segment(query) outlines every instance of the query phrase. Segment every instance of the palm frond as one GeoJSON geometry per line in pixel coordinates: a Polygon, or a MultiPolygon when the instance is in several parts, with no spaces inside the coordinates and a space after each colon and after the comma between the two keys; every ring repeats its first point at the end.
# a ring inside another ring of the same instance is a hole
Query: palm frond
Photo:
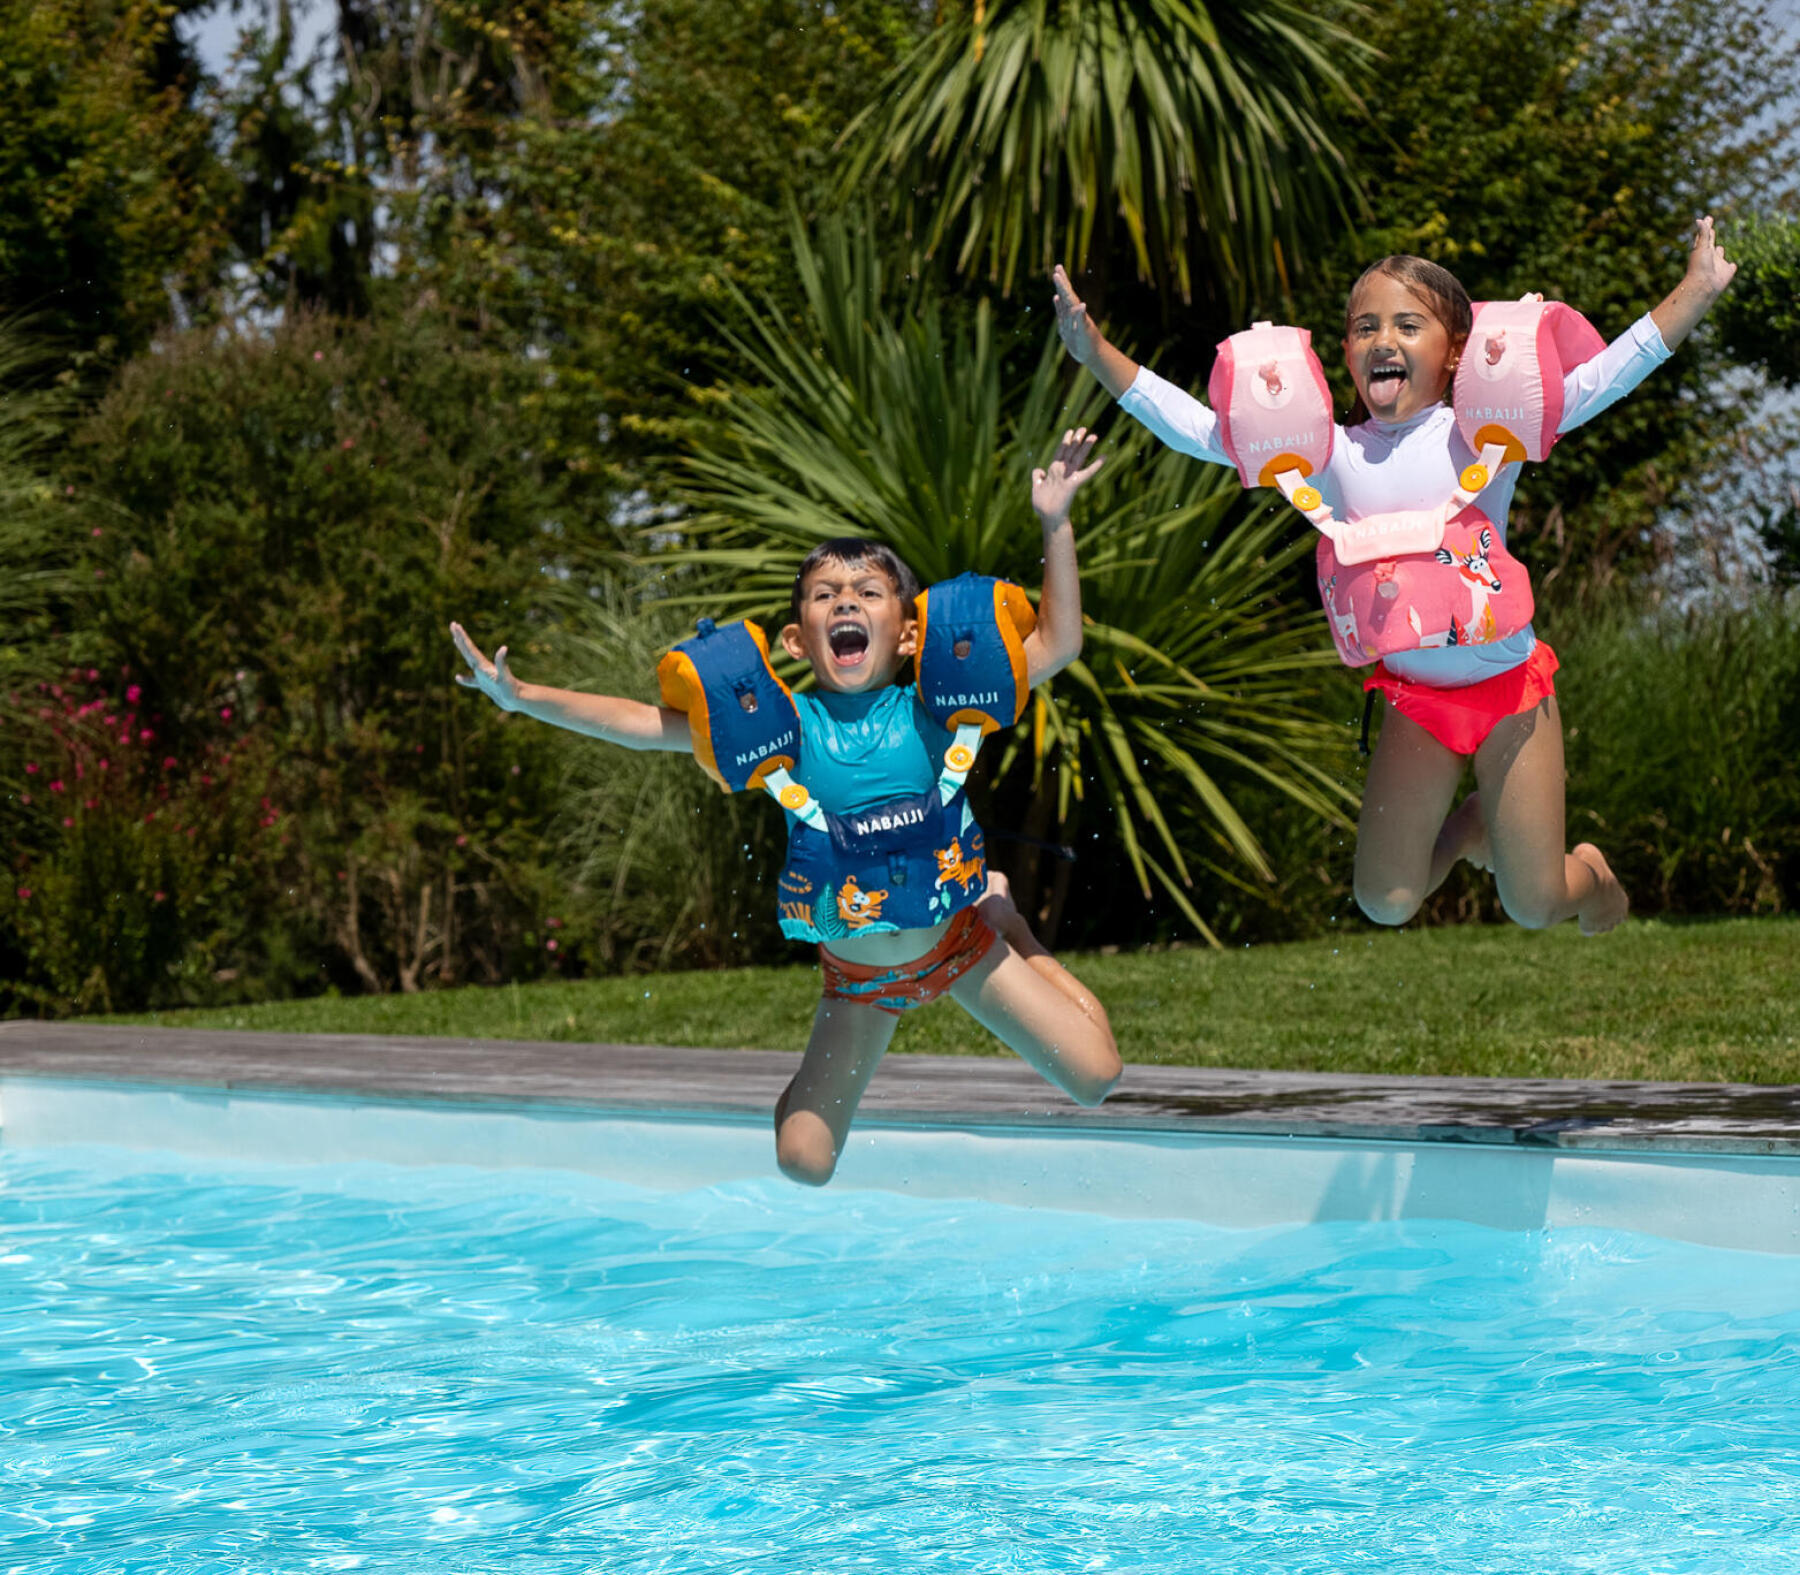
{"type": "Polygon", "coordinates": [[[1302,256],[1309,230],[1347,212],[1355,187],[1323,109],[1328,97],[1358,102],[1347,73],[1373,53],[1342,21],[1354,12],[1284,0],[989,0],[981,20],[961,9],[947,16],[894,72],[884,91],[847,131],[842,193],[892,190],[927,254],[950,253],[960,272],[980,271],[1009,292],[1024,266],[1041,273],[1058,259],[1082,266],[1097,235],[1123,229],[1142,277],[1191,298],[1197,266],[1224,284],[1233,303],[1284,287],[1276,248],[1302,256]]]}

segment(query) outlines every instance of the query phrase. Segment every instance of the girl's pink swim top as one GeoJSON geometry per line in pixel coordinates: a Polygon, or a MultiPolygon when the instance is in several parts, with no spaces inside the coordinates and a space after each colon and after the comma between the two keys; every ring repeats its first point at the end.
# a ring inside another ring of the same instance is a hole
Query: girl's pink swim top
{"type": "MultiPolygon", "coordinates": [[[[1351,428],[1336,427],[1328,463],[1308,479],[1333,515],[1350,522],[1384,514],[1436,509],[1458,489],[1461,478],[1480,457],[1463,436],[1451,407],[1441,401],[1404,422],[1390,423],[1372,419],[1351,428]]],[[[1563,409],[1555,431],[1565,433],[1592,419],[1629,393],[1671,354],[1648,314],[1617,339],[1563,377],[1563,409]]],[[[1221,421],[1209,406],[1146,368],[1141,368],[1119,406],[1171,448],[1211,463],[1236,466],[1221,440],[1221,421]]],[[[1402,679],[1438,687],[1463,687],[1523,664],[1536,645],[1530,623],[1493,642],[1383,652],[1386,668],[1402,679]]],[[[1504,464],[1473,502],[1503,538],[1518,473],[1517,464],[1504,464]]]]}

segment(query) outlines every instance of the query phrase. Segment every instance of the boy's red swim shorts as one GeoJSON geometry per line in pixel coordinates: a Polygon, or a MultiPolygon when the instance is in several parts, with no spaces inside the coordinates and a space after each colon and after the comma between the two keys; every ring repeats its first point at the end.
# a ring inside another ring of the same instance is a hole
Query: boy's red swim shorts
{"type": "Polygon", "coordinates": [[[889,968],[877,968],[845,961],[821,946],[819,952],[825,999],[847,1000],[867,1004],[894,1015],[926,1005],[937,998],[985,957],[998,935],[971,906],[956,913],[942,937],[929,953],[908,963],[889,968]]]}
{"type": "Polygon", "coordinates": [[[1385,664],[1378,664],[1364,682],[1365,691],[1380,691],[1392,708],[1427,731],[1434,739],[1456,754],[1473,755],[1500,721],[1527,711],[1555,694],[1554,675],[1560,664],[1551,646],[1539,639],[1527,661],[1496,676],[1465,687],[1443,688],[1406,681],[1391,673],[1385,664]]]}

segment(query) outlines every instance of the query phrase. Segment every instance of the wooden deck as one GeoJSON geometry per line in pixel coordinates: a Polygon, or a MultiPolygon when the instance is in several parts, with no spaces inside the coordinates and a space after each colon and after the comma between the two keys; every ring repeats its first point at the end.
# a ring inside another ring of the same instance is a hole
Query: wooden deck
{"type": "MultiPolygon", "coordinates": [[[[1800,1153],[1800,1087],[1323,1075],[1132,1065],[1107,1103],[1091,1111],[1074,1105],[1015,1059],[892,1055],[865,1096],[859,1122],[944,1126],[1015,1125],[1106,1131],[1194,1132],[1749,1154],[1800,1153]]],[[[0,1024],[0,1076],[126,1085],[511,1106],[557,1106],[616,1112],[657,1111],[766,1120],[799,1055],[630,1045],[202,1031],[14,1021],[0,1024]]]]}

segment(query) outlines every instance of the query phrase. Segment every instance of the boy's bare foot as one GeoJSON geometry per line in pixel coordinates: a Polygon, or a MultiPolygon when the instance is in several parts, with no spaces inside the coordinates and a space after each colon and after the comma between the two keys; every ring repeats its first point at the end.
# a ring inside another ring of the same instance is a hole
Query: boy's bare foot
{"type": "Polygon", "coordinates": [[[1011,895],[1009,882],[1005,875],[990,868],[987,875],[987,890],[976,906],[976,910],[986,924],[997,933],[1005,937],[1015,950],[1028,957],[1044,950],[1037,942],[1028,923],[1016,907],[1011,895]]]}
{"type": "Polygon", "coordinates": [[[1432,853],[1428,891],[1436,891],[1459,861],[1467,860],[1476,869],[1492,871],[1491,846],[1478,792],[1472,792],[1450,811],[1439,830],[1432,853]]]}
{"type": "Polygon", "coordinates": [[[978,910],[989,924],[997,928],[1002,920],[1018,912],[1011,896],[1009,879],[1001,872],[990,868],[987,873],[985,894],[977,903],[978,910]]]}
{"type": "Polygon", "coordinates": [[[1461,857],[1477,869],[1491,873],[1493,869],[1493,858],[1490,840],[1485,818],[1481,811],[1479,790],[1470,793],[1457,810],[1457,814],[1467,816],[1462,828],[1464,840],[1461,857]]]}
{"type": "Polygon", "coordinates": [[[1591,936],[1609,932],[1625,919],[1629,911],[1629,897],[1599,849],[1591,843],[1581,843],[1573,849],[1572,856],[1588,866],[1596,876],[1597,886],[1577,914],[1582,935],[1591,936]]]}

